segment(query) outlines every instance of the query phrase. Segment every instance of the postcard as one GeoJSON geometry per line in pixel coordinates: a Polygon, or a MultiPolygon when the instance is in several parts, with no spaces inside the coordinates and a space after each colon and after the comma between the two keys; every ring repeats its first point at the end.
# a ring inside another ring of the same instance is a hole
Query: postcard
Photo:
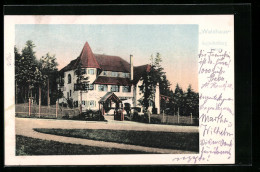
{"type": "Polygon", "coordinates": [[[68,15],[64,16],[56,15],[5,15],[4,20],[4,110],[5,150],[5,166],[76,165],[168,165],[185,164],[189,165],[202,164],[235,164],[234,59],[234,15],[228,15],[77,15],[68,15]]]}

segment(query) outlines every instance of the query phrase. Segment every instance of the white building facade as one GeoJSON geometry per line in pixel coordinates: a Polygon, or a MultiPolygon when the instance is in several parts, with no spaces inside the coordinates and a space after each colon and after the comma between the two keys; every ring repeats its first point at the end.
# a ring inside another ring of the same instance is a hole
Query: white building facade
{"type": "MultiPolygon", "coordinates": [[[[121,100],[124,105],[127,104],[131,107],[140,107],[142,112],[142,107],[138,101],[142,96],[142,94],[139,87],[142,83],[141,79],[142,75],[150,70],[150,65],[134,66],[133,63],[133,57],[134,56],[130,55],[130,63],[129,63],[120,57],[116,56],[93,54],[93,53],[88,43],[86,42],[80,55],[77,59],[73,60],[66,66],[60,70],[61,78],[59,79],[63,80],[63,85],[59,85],[59,87],[63,92],[64,98],[59,99],[59,103],[67,103],[67,100],[72,100],[74,107],[79,107],[81,101],[82,105],[82,111],[93,110],[100,110],[99,101],[108,93],[113,93],[121,100]],[[88,90],[82,91],[82,99],[81,96],[80,91],[76,89],[77,77],[76,71],[79,63],[81,63],[81,69],[84,77],[88,77],[88,90]]],[[[157,113],[160,113],[160,100],[159,83],[156,87],[156,92],[154,97],[154,101],[152,102],[153,108],[155,108],[157,113]]],[[[113,101],[112,104],[113,107],[113,101]]]]}

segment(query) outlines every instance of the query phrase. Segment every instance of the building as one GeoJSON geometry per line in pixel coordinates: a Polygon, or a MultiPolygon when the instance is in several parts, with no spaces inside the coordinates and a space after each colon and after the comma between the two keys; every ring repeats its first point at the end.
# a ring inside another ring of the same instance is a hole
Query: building
{"type": "MultiPolygon", "coordinates": [[[[95,54],[92,51],[87,41],[86,42],[79,57],[72,61],[66,66],[59,71],[61,75],[60,79],[64,85],[59,85],[59,87],[63,92],[64,98],[60,99],[58,103],[67,103],[67,100],[72,100],[75,107],[80,107],[80,101],[82,100],[82,111],[91,110],[99,110],[100,108],[105,106],[108,109],[115,108],[118,101],[121,105],[133,107],[138,107],[143,109],[139,104],[138,100],[142,97],[139,87],[142,83],[141,79],[142,75],[149,71],[151,67],[150,65],[134,66],[133,61],[133,57],[134,56],[130,55],[130,62],[126,61],[120,57],[107,55],[95,54]],[[83,74],[88,77],[88,81],[87,90],[82,92],[77,89],[77,79],[76,70],[81,62],[81,69],[83,74]]],[[[155,111],[160,112],[160,101],[159,84],[156,87],[156,93],[153,101],[150,108],[154,107],[155,111]]],[[[109,110],[105,112],[109,114],[109,110]]]]}

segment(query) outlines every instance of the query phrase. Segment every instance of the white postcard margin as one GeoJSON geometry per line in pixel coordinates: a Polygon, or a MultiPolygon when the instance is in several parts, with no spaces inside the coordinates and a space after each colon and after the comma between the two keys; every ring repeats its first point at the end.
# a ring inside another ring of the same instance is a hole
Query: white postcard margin
{"type": "Polygon", "coordinates": [[[158,165],[169,164],[234,164],[235,162],[235,132],[234,91],[234,15],[179,15],[129,16],[94,16],[90,15],[86,16],[4,16],[4,110],[5,165],[9,166],[16,165],[113,165],[147,165],[151,164],[158,165]],[[16,24],[199,24],[199,47],[198,62],[200,106],[200,125],[199,129],[200,137],[200,150],[199,154],[181,154],[117,155],[80,155],[58,156],[15,156],[15,100],[14,65],[15,25],[16,24]]]}

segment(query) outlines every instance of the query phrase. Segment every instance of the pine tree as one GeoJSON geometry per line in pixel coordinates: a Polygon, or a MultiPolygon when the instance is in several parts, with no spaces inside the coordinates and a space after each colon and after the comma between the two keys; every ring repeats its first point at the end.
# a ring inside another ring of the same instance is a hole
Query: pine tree
{"type": "MultiPolygon", "coordinates": [[[[170,83],[167,79],[164,69],[161,65],[162,61],[162,57],[161,57],[160,53],[156,53],[155,59],[152,54],[150,58],[150,63],[151,67],[150,71],[144,74],[141,79],[142,83],[141,87],[140,85],[140,90],[143,94],[144,96],[139,100],[140,104],[144,106],[146,112],[148,108],[150,103],[152,101],[154,106],[156,86],[159,82],[159,86],[160,94],[166,95],[166,96],[170,94],[170,83]]],[[[162,111],[163,110],[166,108],[167,104],[163,99],[161,102],[162,111]]]]}
{"type": "Polygon", "coordinates": [[[142,83],[142,84],[143,85],[139,86],[140,90],[143,94],[143,96],[142,98],[138,100],[140,104],[144,107],[145,112],[147,112],[150,102],[154,100],[154,87],[155,87],[153,79],[153,74],[154,72],[152,68],[151,67],[151,71],[144,74],[141,79],[142,83]]]}
{"type": "Polygon", "coordinates": [[[180,115],[183,114],[184,100],[183,94],[184,94],[182,89],[179,85],[177,82],[174,94],[174,101],[175,109],[174,113],[177,114],[178,111],[180,114],[180,115]]]}
{"type": "Polygon", "coordinates": [[[187,93],[186,91],[184,96],[185,102],[185,107],[184,114],[186,115],[190,115],[191,112],[194,116],[198,116],[198,108],[199,104],[198,93],[195,93],[192,88],[190,84],[188,88],[187,89],[187,93]]]}
{"type": "Polygon", "coordinates": [[[15,52],[15,67],[16,77],[15,77],[17,85],[17,88],[19,88],[19,92],[21,96],[22,102],[26,102],[28,101],[28,97],[32,97],[33,95],[33,91],[35,91],[35,87],[34,85],[36,81],[35,80],[34,73],[36,69],[37,63],[35,52],[34,53],[33,49],[35,46],[31,40],[29,40],[26,42],[26,46],[22,49],[22,54],[19,54],[19,53],[16,47],[14,50],[15,52]]]}
{"type": "Polygon", "coordinates": [[[20,74],[21,66],[21,55],[18,50],[16,46],[14,47],[15,61],[15,80],[16,88],[15,86],[16,90],[15,88],[16,94],[16,104],[19,103],[23,102],[22,101],[23,95],[22,97],[22,92],[21,92],[22,90],[20,86],[21,86],[21,82],[22,82],[20,74]]]}

